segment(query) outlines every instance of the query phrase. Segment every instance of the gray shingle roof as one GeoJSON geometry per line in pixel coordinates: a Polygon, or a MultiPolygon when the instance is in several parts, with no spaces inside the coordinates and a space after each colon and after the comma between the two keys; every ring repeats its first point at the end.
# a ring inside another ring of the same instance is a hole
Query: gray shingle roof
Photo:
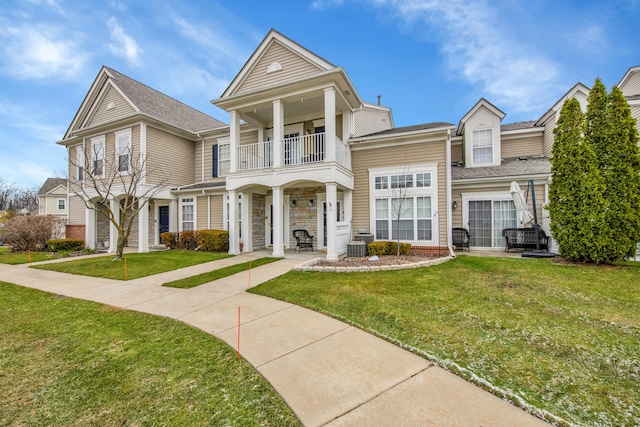
{"type": "Polygon", "coordinates": [[[530,128],[535,126],[536,120],[532,120],[530,121],[518,122],[509,124],[505,124],[501,125],[501,131],[517,130],[521,129],[525,129],[530,128]]]}
{"type": "Polygon", "coordinates": [[[416,131],[433,129],[443,127],[454,126],[453,124],[445,122],[434,122],[430,123],[408,126],[402,127],[398,127],[377,132],[365,135],[359,136],[358,139],[363,138],[375,136],[389,135],[416,131]]]}
{"type": "Polygon", "coordinates": [[[551,174],[551,165],[548,157],[538,156],[529,156],[527,157],[507,158],[502,160],[501,165],[497,166],[466,168],[463,166],[452,166],[451,171],[452,177],[452,181],[471,179],[496,178],[523,175],[551,174]]]}
{"type": "Polygon", "coordinates": [[[67,181],[68,180],[61,178],[47,178],[45,182],[39,190],[37,195],[43,195],[47,193],[60,185],[63,185],[66,189],[67,181]]]}
{"type": "Polygon", "coordinates": [[[141,112],[160,120],[180,128],[195,132],[226,126],[226,124],[178,101],[127,76],[118,72],[111,68],[105,66],[105,68],[113,77],[115,83],[135,105],[139,108],[141,112]]]}
{"type": "Polygon", "coordinates": [[[221,181],[217,182],[199,183],[188,185],[182,186],[178,188],[174,188],[171,190],[193,190],[204,189],[224,187],[227,183],[224,181],[221,181]]]}

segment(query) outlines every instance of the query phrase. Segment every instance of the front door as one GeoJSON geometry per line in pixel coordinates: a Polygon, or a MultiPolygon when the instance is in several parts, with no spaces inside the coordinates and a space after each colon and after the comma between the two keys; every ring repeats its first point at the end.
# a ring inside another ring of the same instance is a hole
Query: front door
{"type": "MultiPolygon", "coordinates": [[[[265,241],[267,247],[273,246],[274,238],[274,233],[273,214],[274,208],[271,196],[267,196],[265,200],[265,206],[267,214],[265,220],[265,241]]],[[[284,195],[282,224],[283,244],[284,248],[289,248],[289,226],[290,222],[289,217],[290,213],[289,206],[289,195],[284,195]]]]}
{"type": "MultiPolygon", "coordinates": [[[[159,235],[161,236],[162,233],[170,231],[169,230],[169,206],[160,206],[159,209],[159,235]]],[[[163,243],[161,238],[160,236],[159,240],[162,244],[163,243]]]]}
{"type": "Polygon", "coordinates": [[[471,237],[470,246],[481,247],[503,247],[502,229],[507,228],[513,228],[517,227],[517,211],[512,200],[474,200],[469,202],[468,207],[468,224],[471,237]]]}

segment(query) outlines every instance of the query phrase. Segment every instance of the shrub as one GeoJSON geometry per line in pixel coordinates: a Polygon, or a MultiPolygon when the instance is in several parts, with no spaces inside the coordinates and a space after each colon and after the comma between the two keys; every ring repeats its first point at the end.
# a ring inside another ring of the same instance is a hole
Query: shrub
{"type": "Polygon", "coordinates": [[[178,248],[179,233],[177,232],[163,232],[165,233],[161,233],[160,238],[161,236],[162,241],[166,248],[178,248]]]}
{"type": "Polygon", "coordinates": [[[46,247],[47,241],[52,237],[52,230],[55,220],[53,216],[20,216],[9,219],[5,222],[4,226],[0,232],[3,241],[13,247],[13,251],[42,250],[46,247]]]}
{"type": "Polygon", "coordinates": [[[198,245],[196,239],[196,232],[192,230],[187,230],[179,233],[178,244],[179,249],[187,250],[191,250],[195,249],[198,245]]]}
{"type": "Polygon", "coordinates": [[[54,252],[67,251],[74,251],[82,249],[84,245],[84,240],[80,239],[68,238],[63,239],[51,239],[47,241],[47,245],[49,249],[54,252]]]}
{"type": "Polygon", "coordinates": [[[227,252],[229,248],[229,238],[228,231],[220,230],[201,230],[196,233],[196,238],[199,249],[204,251],[221,252],[227,252]]]}
{"type": "MultiPolygon", "coordinates": [[[[368,251],[370,256],[393,255],[397,255],[397,242],[389,241],[377,241],[368,244],[368,251]]],[[[411,244],[407,243],[400,243],[400,255],[407,255],[411,248],[411,244]]]]}

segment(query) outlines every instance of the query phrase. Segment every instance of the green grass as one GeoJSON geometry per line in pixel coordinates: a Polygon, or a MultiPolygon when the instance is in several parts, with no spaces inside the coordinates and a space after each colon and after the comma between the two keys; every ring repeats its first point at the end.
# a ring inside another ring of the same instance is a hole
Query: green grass
{"type": "Polygon", "coordinates": [[[250,266],[253,268],[268,264],[282,259],[265,257],[248,262],[232,265],[208,272],[163,284],[163,286],[186,289],[201,285],[212,281],[226,277],[248,270],[250,266]]]}
{"type": "MultiPolygon", "coordinates": [[[[12,253],[10,248],[6,247],[0,247],[0,263],[13,265],[29,263],[30,261],[28,252],[18,252],[12,253]]],[[[57,255],[51,252],[31,252],[31,262],[37,262],[55,259],[59,258],[57,255]]]]}
{"type": "Polygon", "coordinates": [[[238,359],[235,351],[213,336],[174,320],[64,297],[0,282],[0,425],[31,426],[249,426],[285,426],[300,425],[295,416],[267,382],[243,359],[238,359]]]}
{"type": "Polygon", "coordinates": [[[535,412],[535,407],[553,415],[559,423],[609,426],[640,425],[640,263],[629,263],[615,267],[602,267],[562,265],[549,260],[489,258],[461,256],[457,260],[437,266],[412,270],[363,273],[347,273],[291,272],[255,288],[251,292],[284,300],[335,316],[374,332],[418,353],[467,378],[475,381],[535,412]]]}
{"type": "MultiPolygon", "coordinates": [[[[174,270],[181,268],[225,258],[231,256],[225,253],[218,253],[172,250],[170,251],[157,251],[146,253],[139,253],[125,254],[128,276],[129,280],[174,270]]],[[[32,266],[36,268],[73,274],[121,280],[125,280],[124,260],[113,261],[113,255],[88,258],[65,262],[32,266]]]]}

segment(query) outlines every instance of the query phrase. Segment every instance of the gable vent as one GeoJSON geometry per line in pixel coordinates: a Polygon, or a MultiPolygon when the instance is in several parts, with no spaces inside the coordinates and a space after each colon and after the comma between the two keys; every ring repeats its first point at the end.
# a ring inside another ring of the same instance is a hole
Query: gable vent
{"type": "Polygon", "coordinates": [[[109,102],[106,107],[107,110],[111,110],[111,109],[115,108],[115,106],[114,102],[109,102]]]}
{"type": "Polygon", "coordinates": [[[281,71],[283,68],[281,64],[277,62],[273,62],[267,69],[267,74],[279,71],[281,71]]]}

